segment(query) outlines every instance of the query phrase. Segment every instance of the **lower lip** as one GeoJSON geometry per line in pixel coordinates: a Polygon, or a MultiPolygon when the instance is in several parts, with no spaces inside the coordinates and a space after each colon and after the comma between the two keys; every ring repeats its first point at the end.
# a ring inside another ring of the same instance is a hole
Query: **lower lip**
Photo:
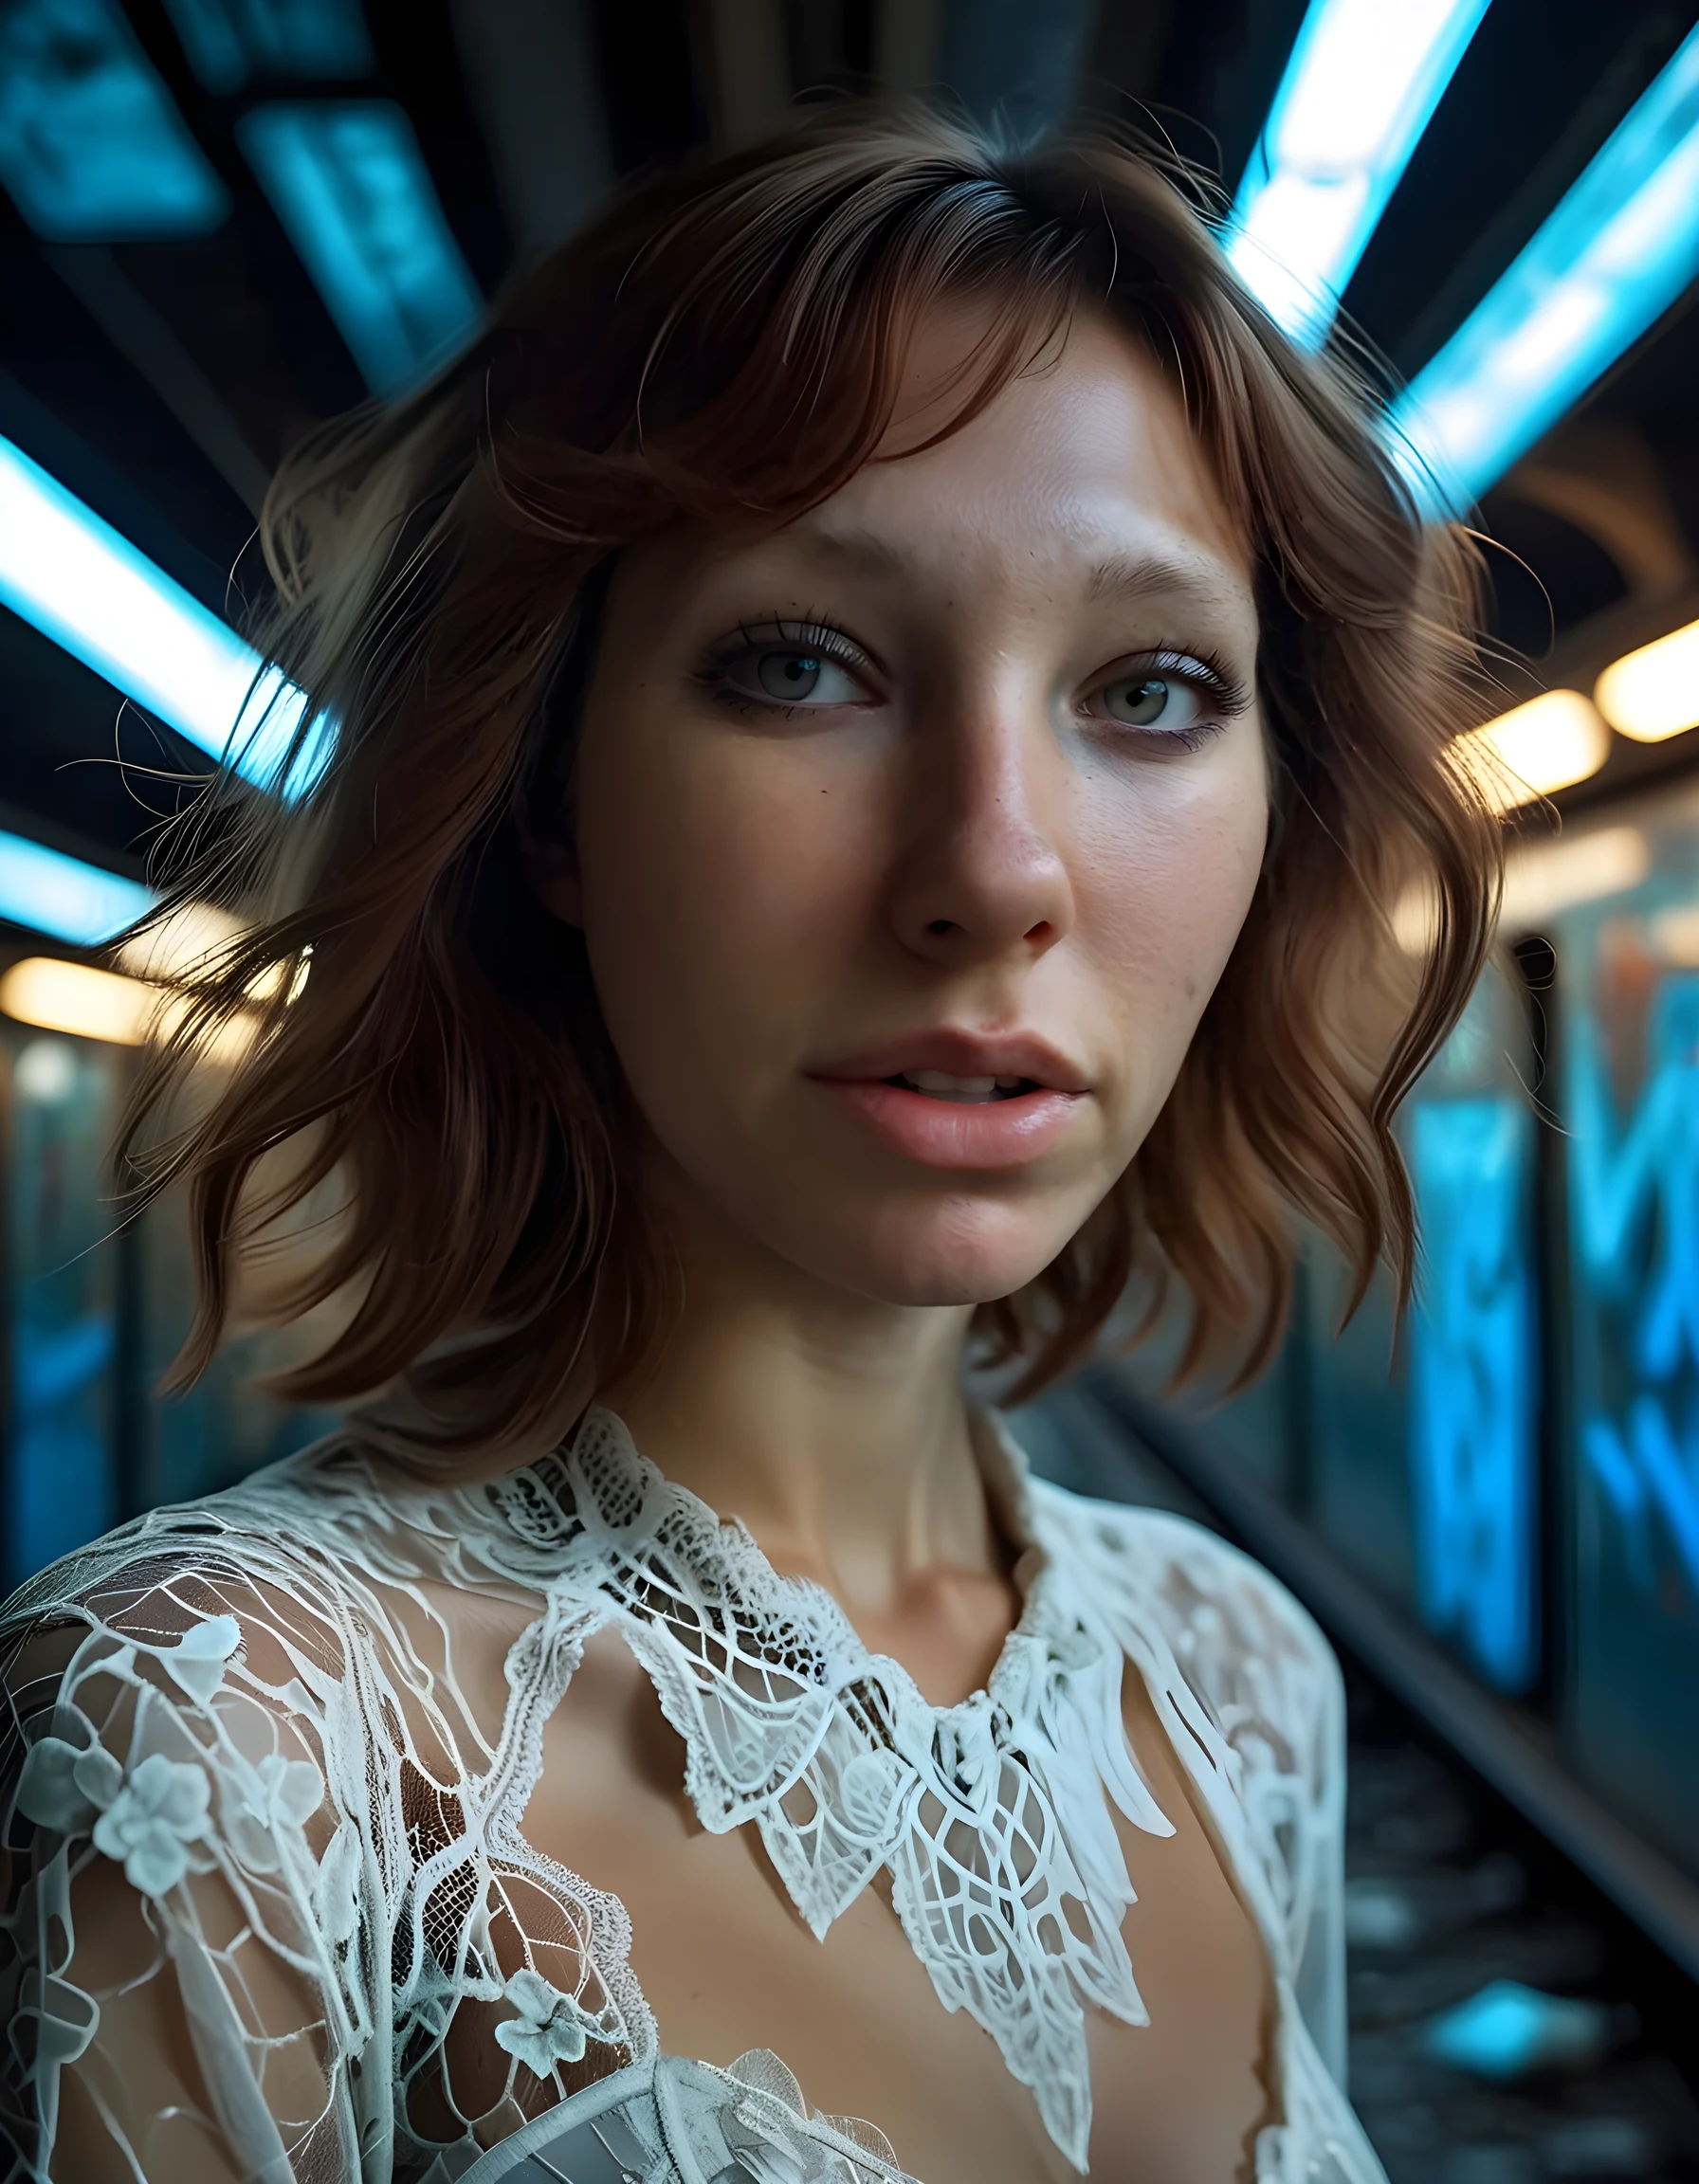
{"type": "Polygon", "coordinates": [[[815,1080],[828,1085],[888,1146],[908,1157],[937,1168],[962,1170],[1010,1169],[1033,1161],[1051,1149],[1065,1132],[1086,1095],[1045,1090],[980,1102],[949,1101],[881,1081],[815,1080]]]}

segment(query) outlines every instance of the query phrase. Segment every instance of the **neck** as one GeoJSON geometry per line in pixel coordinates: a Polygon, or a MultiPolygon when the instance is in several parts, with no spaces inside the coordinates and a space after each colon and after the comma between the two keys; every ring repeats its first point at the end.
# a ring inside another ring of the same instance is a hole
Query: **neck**
{"type": "Polygon", "coordinates": [[[959,1374],[972,1306],[895,1307],[848,1294],[813,1279],[726,1225],[698,1201],[680,1205],[668,1192],[667,1231],[683,1265],[683,1311],[661,1354],[635,1381],[603,1392],[644,1453],[723,1517],[740,1517],[776,1566],[822,1581],[852,1613],[888,1614],[927,1573],[997,1574],[998,1545],[987,1510],[959,1374]]]}

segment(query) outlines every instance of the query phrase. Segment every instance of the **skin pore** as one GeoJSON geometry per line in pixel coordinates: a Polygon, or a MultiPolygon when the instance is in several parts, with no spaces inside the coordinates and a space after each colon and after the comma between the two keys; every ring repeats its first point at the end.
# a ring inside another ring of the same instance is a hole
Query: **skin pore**
{"type": "MultiPolygon", "coordinates": [[[[981,1686],[1019,1610],[1009,1551],[989,1516],[959,1374],[973,1307],[1028,1283],[1061,1250],[1124,1173],[1161,1107],[1251,901],[1266,839],[1269,782],[1254,694],[1257,633],[1250,559],[1170,388],[1130,335],[1091,315],[965,428],[919,455],[941,387],[978,326],[941,312],[919,339],[884,454],[810,515],[766,537],[677,528],[621,557],[589,695],[575,781],[576,841],[539,880],[552,909],[583,927],[601,1008],[649,1134],[644,1188],[683,1272],[682,1318],[642,1379],[605,1392],[647,1454],[722,1514],[741,1517],[776,1567],[826,1586],[872,1649],[895,1656],[941,1705],[981,1686]]],[[[723,2063],[755,2045],[778,2049],[818,2106],[874,2120],[924,2184],[1014,2184],[1071,2175],[984,2033],[941,2010],[877,1886],[816,1944],[781,1893],[750,1829],[707,1835],[683,1796],[682,1750],[621,1641],[600,1636],[550,1725],[528,1839],[623,1899],[634,1921],[633,1961],[668,2048],[723,2063]]],[[[1269,2106],[1267,1964],[1137,1675],[1127,1676],[1127,1731],[1175,1836],[1122,1835],[1139,1899],[1125,1932],[1151,2026],[1093,2023],[1094,2173],[1137,2184],[1221,2184],[1244,2174],[1269,2106]]]]}

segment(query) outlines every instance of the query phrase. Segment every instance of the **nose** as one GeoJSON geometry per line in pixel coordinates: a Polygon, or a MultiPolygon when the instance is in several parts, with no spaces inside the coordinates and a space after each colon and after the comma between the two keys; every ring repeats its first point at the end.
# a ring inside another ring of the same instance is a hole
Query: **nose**
{"type": "Polygon", "coordinates": [[[1012,689],[936,711],[911,736],[903,791],[906,824],[888,906],[900,943],[912,954],[941,967],[963,968],[1012,957],[1034,961],[1064,938],[1074,921],[1074,900],[1064,846],[1071,784],[1041,702],[1012,689]]]}

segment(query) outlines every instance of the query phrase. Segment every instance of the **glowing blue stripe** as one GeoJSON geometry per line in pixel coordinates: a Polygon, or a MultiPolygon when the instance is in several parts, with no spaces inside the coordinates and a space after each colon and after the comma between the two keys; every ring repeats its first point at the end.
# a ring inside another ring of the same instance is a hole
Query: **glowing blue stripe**
{"type": "Polygon", "coordinates": [[[1229,254],[1242,279],[1288,334],[1307,346],[1319,346],[1332,321],[1342,294],[1484,13],[1486,0],[1312,0],[1237,197],[1229,254]]]}
{"type": "Polygon", "coordinates": [[[1419,1211],[1428,1273],[1412,1323],[1411,1455],[1419,1611],[1432,1629],[1458,1637],[1489,1680],[1507,1692],[1525,1689],[1535,1668],[1534,1531],[1534,1320],[1525,1226],[1532,1133],[1526,1101],[1521,1095],[1496,1093],[1415,1103],[1410,1121],[1410,1168],[1419,1211]]]}
{"type": "Polygon", "coordinates": [[[0,179],[35,230],[54,241],[76,242],[204,232],[218,227],[228,214],[228,196],[112,0],[18,0],[0,9],[0,179]]]}
{"type": "Polygon", "coordinates": [[[1466,1999],[1428,2021],[1421,2042],[1430,2055],[1489,2082],[1511,2084],[1537,2069],[1589,2065],[1611,2042],[1610,2011],[1595,2000],[1548,1994],[1512,1980],[1498,1977],[1466,1999]]]}
{"type": "Polygon", "coordinates": [[[16,834],[0,832],[0,918],[75,946],[96,947],[114,937],[151,906],[154,899],[148,887],[16,834]]]}
{"type": "Polygon", "coordinates": [[[1394,415],[1404,443],[1399,453],[1424,497],[1454,509],[1463,508],[1549,428],[1605,370],[1668,309],[1699,273],[1699,30],[1693,31],[1498,283],[1407,390],[1394,415]]]}
{"type": "Polygon", "coordinates": [[[1591,1406],[1580,1421],[1580,1446],[1589,1474],[1614,1511],[1631,1580],[1647,1594],[1656,1593],[1661,1567],[1699,1593],[1699,1413],[1677,1393],[1699,1361],[1699,1224],[1694,1217],[1699,1163],[1699,977],[1685,972],[1659,981],[1645,1035],[1643,1083],[1627,1117],[1618,1117],[1597,1020],[1591,1010],[1578,1010],[1568,1046],[1570,1219],[1574,1269],[1589,1312],[1609,1308],[1621,1315],[1616,1346],[1628,1377],[1618,1416],[1591,1406]]]}
{"type": "Polygon", "coordinates": [[[357,0],[166,0],[167,8],[197,76],[210,90],[225,95],[241,87],[255,68],[300,78],[353,78],[372,73],[375,64],[357,0]]]}
{"type": "Polygon", "coordinates": [[[228,627],[9,442],[0,439],[0,601],[205,751],[258,784],[273,787],[301,716],[301,699],[228,627]]]}
{"type": "Polygon", "coordinates": [[[341,101],[254,108],[237,125],[238,140],[373,391],[391,396],[416,383],[471,336],[482,315],[483,300],[443,215],[411,125],[400,108],[389,102],[341,101]]]}

